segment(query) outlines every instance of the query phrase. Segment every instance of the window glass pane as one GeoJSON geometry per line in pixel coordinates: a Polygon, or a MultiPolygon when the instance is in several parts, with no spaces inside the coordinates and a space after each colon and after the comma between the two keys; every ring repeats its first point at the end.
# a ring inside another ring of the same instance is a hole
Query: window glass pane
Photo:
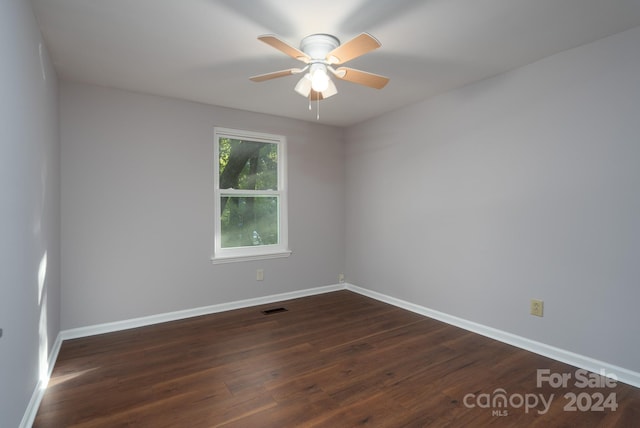
{"type": "Polygon", "coordinates": [[[278,216],[278,196],[259,197],[249,197],[221,196],[221,248],[258,246],[263,245],[274,245],[279,243],[278,216]]]}
{"type": "Polygon", "coordinates": [[[219,189],[265,190],[277,190],[278,144],[234,139],[222,137],[219,140],[219,162],[220,166],[219,189]]]}

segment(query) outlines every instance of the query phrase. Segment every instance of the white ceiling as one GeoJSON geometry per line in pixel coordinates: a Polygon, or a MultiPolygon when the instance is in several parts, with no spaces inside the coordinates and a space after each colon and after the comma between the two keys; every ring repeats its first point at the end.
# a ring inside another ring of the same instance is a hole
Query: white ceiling
{"type": "Polygon", "coordinates": [[[312,121],[316,121],[316,113],[308,111],[308,101],[293,91],[299,76],[290,76],[259,83],[251,82],[247,77],[297,66],[301,64],[256,39],[258,35],[270,33],[278,35],[297,47],[301,38],[311,33],[331,33],[344,42],[362,32],[369,32],[382,42],[382,48],[349,62],[348,66],[388,76],[392,80],[384,89],[377,90],[337,80],[338,94],[320,103],[320,123],[347,126],[481,79],[527,64],[561,51],[640,25],[640,0],[247,0],[32,0],[43,35],[59,78],[184,99],[204,103],[312,121]]]}

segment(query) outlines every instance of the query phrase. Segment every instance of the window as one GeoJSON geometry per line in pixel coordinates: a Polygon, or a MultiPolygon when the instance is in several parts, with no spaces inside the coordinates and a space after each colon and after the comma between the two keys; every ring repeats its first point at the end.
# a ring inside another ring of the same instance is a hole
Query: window
{"type": "Polygon", "coordinates": [[[214,173],[215,195],[215,245],[213,262],[235,261],[288,256],[292,252],[288,249],[287,228],[286,171],[286,142],[283,136],[274,135],[222,128],[215,128],[215,160],[214,173]]]}

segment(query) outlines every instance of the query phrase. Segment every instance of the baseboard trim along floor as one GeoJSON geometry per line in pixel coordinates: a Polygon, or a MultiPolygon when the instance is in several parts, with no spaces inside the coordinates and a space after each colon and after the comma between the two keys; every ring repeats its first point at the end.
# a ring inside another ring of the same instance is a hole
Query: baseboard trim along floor
{"type": "Polygon", "coordinates": [[[20,427],[28,428],[32,425],[63,341],[78,338],[119,331],[198,316],[261,305],[342,290],[348,290],[392,305],[496,340],[592,372],[615,376],[619,381],[640,389],[640,373],[526,338],[507,332],[470,321],[348,283],[337,284],[225,303],[120,321],[60,331],[49,355],[47,372],[38,383],[23,417],[20,427]]]}
{"type": "Polygon", "coordinates": [[[371,298],[435,319],[464,329],[537,354],[598,374],[602,373],[615,375],[618,381],[640,389],[640,373],[572,352],[507,332],[470,321],[392,297],[347,283],[346,289],[371,298]]]}

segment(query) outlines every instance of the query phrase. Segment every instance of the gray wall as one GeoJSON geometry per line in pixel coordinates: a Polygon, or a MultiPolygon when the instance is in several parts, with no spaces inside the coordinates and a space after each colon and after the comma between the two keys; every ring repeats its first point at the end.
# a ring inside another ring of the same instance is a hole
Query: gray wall
{"type": "Polygon", "coordinates": [[[341,130],[317,124],[82,84],[62,82],[60,113],[62,156],[62,279],[63,286],[62,327],[66,329],[140,317],[333,284],[344,269],[344,148],[341,130]],[[289,258],[213,265],[210,260],[213,247],[213,126],[219,126],[278,134],[287,136],[289,193],[289,243],[293,253],[289,258]],[[264,268],[264,281],[256,282],[256,268],[264,268]]]}
{"type": "Polygon", "coordinates": [[[0,341],[0,427],[18,427],[38,380],[41,368],[46,374],[48,355],[60,329],[60,275],[59,230],[60,214],[59,149],[57,113],[57,80],[44,47],[40,47],[41,37],[29,2],[21,0],[0,1],[0,294],[0,327],[4,330],[0,341]]]}
{"type": "Polygon", "coordinates": [[[638,339],[640,288],[640,64],[640,28],[634,29],[557,55],[350,128],[346,133],[347,275],[349,282],[410,302],[640,372],[640,343],[638,339]],[[530,298],[545,300],[544,319],[528,315],[530,298]]]}

